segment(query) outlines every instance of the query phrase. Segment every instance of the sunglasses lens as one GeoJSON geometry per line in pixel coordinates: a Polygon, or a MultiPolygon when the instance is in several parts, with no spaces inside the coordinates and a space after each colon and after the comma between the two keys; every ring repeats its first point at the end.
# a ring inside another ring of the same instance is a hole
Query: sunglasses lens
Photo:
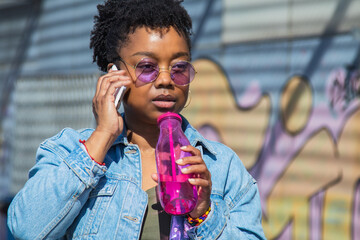
{"type": "Polygon", "coordinates": [[[135,72],[138,80],[147,83],[151,82],[155,80],[158,74],[159,70],[157,63],[154,62],[148,59],[145,59],[143,60],[137,64],[135,72]]]}
{"type": "Polygon", "coordinates": [[[195,74],[195,70],[192,65],[188,62],[184,61],[181,61],[174,64],[171,69],[171,77],[175,83],[175,84],[180,85],[186,85],[190,83],[194,78],[195,74]]]}

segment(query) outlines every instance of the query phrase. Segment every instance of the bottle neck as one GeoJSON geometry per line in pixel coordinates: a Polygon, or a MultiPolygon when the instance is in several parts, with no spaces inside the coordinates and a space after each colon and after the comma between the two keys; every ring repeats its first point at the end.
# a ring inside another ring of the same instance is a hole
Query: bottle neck
{"type": "Polygon", "coordinates": [[[180,128],[181,130],[181,122],[178,118],[172,117],[166,117],[168,118],[164,118],[161,122],[160,120],[159,126],[160,130],[167,129],[172,129],[172,131],[173,131],[180,128]]]}

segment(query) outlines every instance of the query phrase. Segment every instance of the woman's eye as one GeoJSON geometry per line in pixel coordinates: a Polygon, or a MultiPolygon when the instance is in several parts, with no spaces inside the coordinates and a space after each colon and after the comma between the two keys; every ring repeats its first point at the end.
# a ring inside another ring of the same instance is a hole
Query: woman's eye
{"type": "Polygon", "coordinates": [[[184,62],[186,63],[178,63],[173,65],[172,70],[176,72],[182,72],[186,70],[188,65],[188,63],[184,62]]]}
{"type": "Polygon", "coordinates": [[[140,63],[137,67],[144,69],[152,69],[156,68],[156,65],[152,63],[142,63],[141,65],[140,63]]]}
{"type": "Polygon", "coordinates": [[[150,64],[142,64],[137,67],[144,68],[150,68],[153,66],[150,64]]]}
{"type": "Polygon", "coordinates": [[[156,65],[149,63],[143,63],[145,64],[140,64],[137,66],[137,70],[138,69],[143,73],[154,73],[152,72],[156,71],[156,65]]]}

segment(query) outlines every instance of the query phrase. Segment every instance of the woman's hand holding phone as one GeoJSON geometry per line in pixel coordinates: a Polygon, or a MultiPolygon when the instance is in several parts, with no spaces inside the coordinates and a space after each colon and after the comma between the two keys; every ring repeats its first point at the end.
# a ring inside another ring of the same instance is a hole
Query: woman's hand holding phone
{"type": "Polygon", "coordinates": [[[127,74],[125,70],[116,70],[110,69],[108,73],[100,77],[97,84],[95,96],[94,96],[92,101],[93,113],[95,117],[97,126],[95,130],[88,140],[85,143],[91,156],[98,162],[102,162],[106,153],[116,139],[122,132],[124,124],[122,117],[118,112],[115,106],[116,95],[119,95],[119,102],[126,89],[131,83],[131,78],[127,74]],[[123,94],[116,94],[117,89],[121,90],[123,86],[123,90],[117,92],[123,94]]]}
{"type": "Polygon", "coordinates": [[[93,111],[97,124],[97,129],[108,132],[116,137],[122,132],[123,126],[123,121],[120,115],[117,111],[116,105],[120,105],[120,98],[122,98],[125,92],[126,87],[131,83],[131,79],[127,75],[125,70],[115,70],[117,66],[113,65],[109,72],[99,78],[95,95],[93,99],[93,111]]]}

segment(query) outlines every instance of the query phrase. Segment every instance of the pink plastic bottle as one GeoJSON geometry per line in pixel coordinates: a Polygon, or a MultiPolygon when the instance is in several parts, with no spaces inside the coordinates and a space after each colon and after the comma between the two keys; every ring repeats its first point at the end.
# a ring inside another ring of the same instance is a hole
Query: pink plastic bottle
{"type": "Polygon", "coordinates": [[[185,146],[190,144],[181,128],[182,119],[177,113],[165,113],[158,118],[158,125],[160,129],[160,133],[156,148],[156,160],[159,183],[158,191],[161,205],[166,212],[173,215],[183,215],[192,211],[197,203],[197,193],[196,186],[191,185],[188,181],[188,178],[192,178],[194,174],[183,174],[179,169],[187,166],[180,166],[176,164],[176,160],[187,156],[191,156],[191,154],[180,150],[180,147],[185,146]]]}

